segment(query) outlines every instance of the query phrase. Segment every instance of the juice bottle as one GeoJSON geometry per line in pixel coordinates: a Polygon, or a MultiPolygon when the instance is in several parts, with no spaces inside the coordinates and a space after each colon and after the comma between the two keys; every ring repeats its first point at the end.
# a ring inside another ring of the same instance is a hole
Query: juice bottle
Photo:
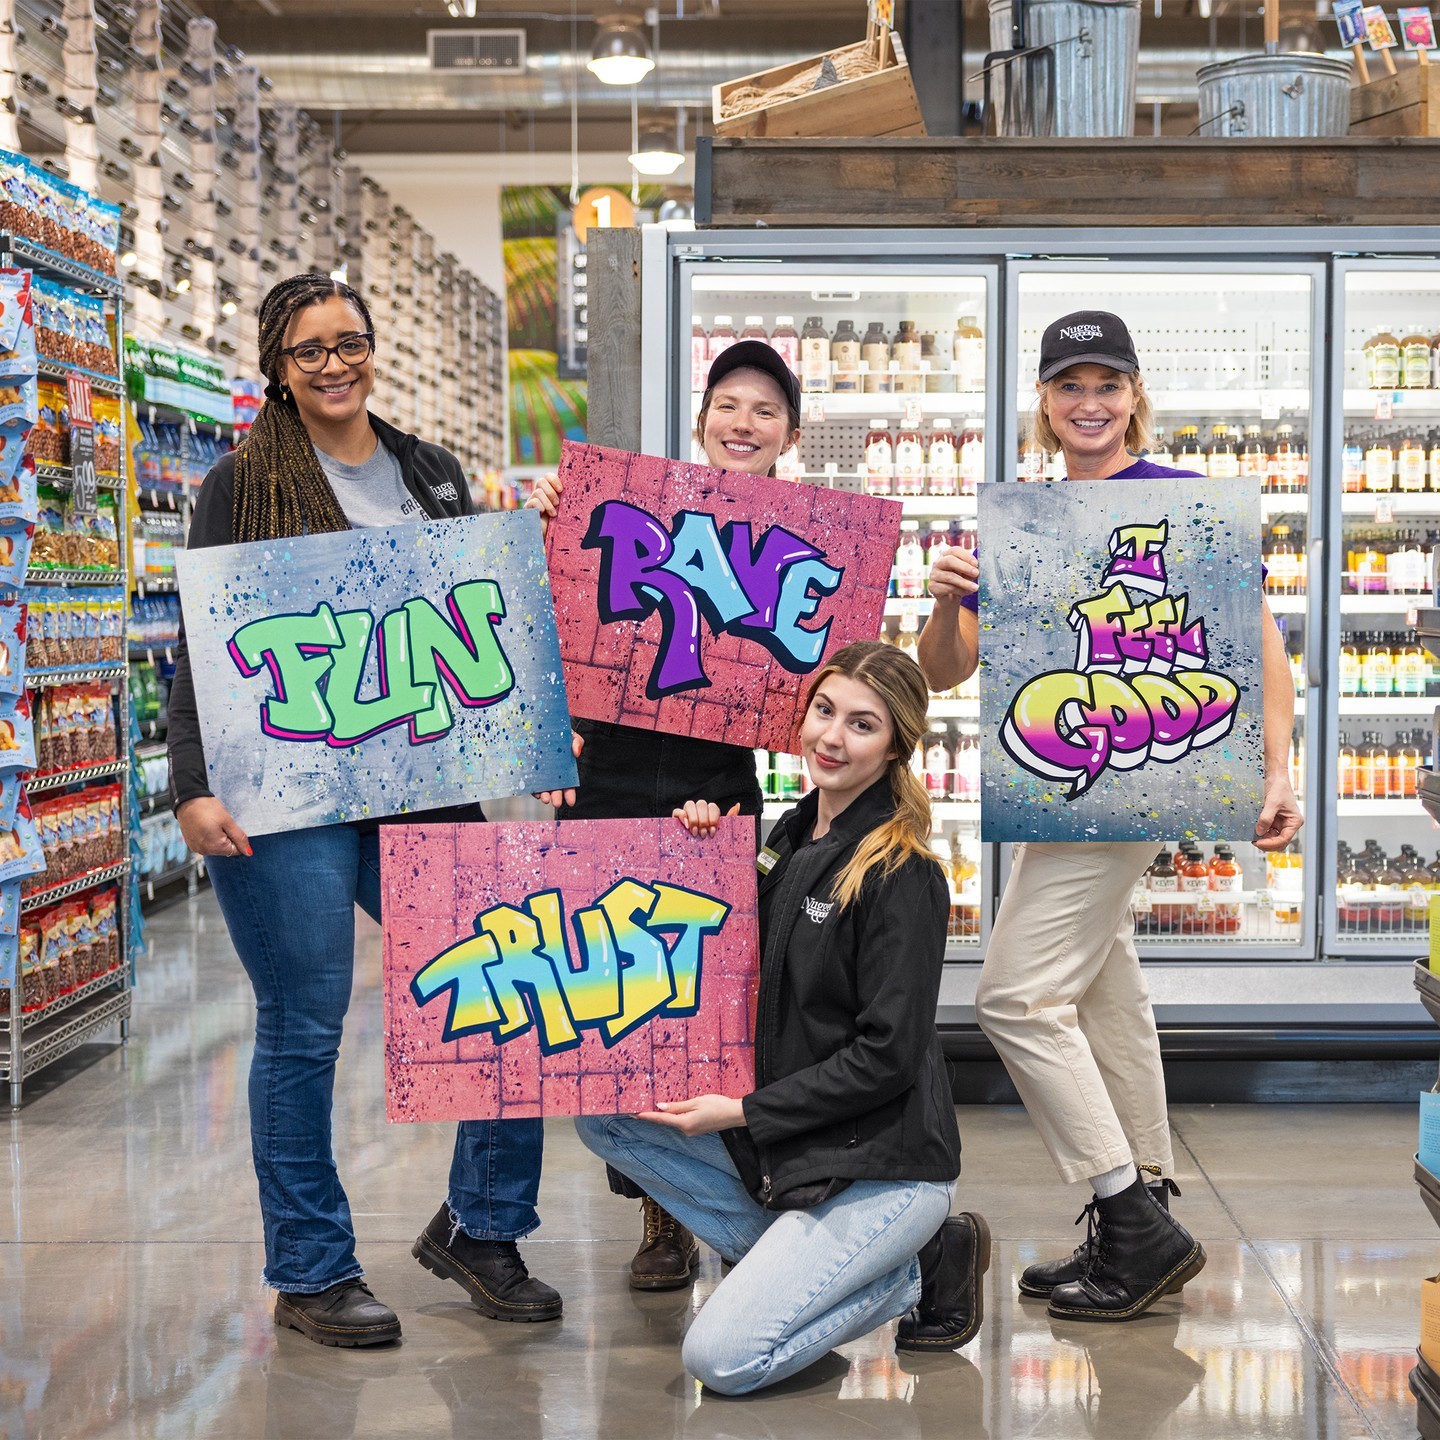
{"type": "Polygon", "coordinates": [[[1407,897],[1406,914],[1402,929],[1415,933],[1422,933],[1428,929],[1429,902],[1431,893],[1430,878],[1413,845],[1402,845],[1397,865],[1401,879],[1401,887],[1407,897]]]}
{"type": "Polygon", "coordinates": [[[1372,438],[1366,451],[1365,464],[1365,488],[1369,493],[1386,493],[1392,491],[1394,486],[1394,451],[1389,437],[1377,432],[1372,438]]]}
{"type": "Polygon", "coordinates": [[[714,327],[710,333],[708,341],[708,359],[711,364],[724,350],[737,341],[738,337],[733,327],[733,318],[729,315],[720,315],[716,314],[714,327]]]}
{"type": "Polygon", "coordinates": [[[889,372],[890,346],[881,321],[871,321],[862,342],[862,358],[867,368],[864,374],[864,393],[890,393],[891,385],[889,372]]]}
{"type": "Polygon", "coordinates": [[[1382,631],[1369,633],[1369,642],[1362,658],[1362,693],[1368,697],[1387,698],[1394,694],[1395,669],[1388,638],[1382,631]]]}
{"type": "Polygon", "coordinates": [[[959,483],[958,469],[960,440],[952,430],[950,420],[937,417],[932,423],[932,430],[926,452],[925,465],[928,493],[933,496],[953,496],[958,493],[959,483]]]}
{"type": "Polygon", "coordinates": [[[1357,793],[1357,768],[1358,758],[1356,748],[1351,744],[1348,735],[1342,734],[1339,739],[1337,774],[1337,793],[1340,798],[1354,798],[1357,793]]]}
{"type": "Polygon", "coordinates": [[[1167,897],[1178,895],[1180,886],[1179,875],[1174,865],[1171,852],[1162,850],[1148,872],[1148,887],[1151,898],[1151,924],[1156,933],[1172,933],[1177,929],[1181,918],[1178,912],[1182,907],[1172,901],[1165,903],[1167,897]]]}
{"type": "MultiPolygon", "coordinates": [[[[1022,444],[1018,470],[1018,479],[1022,482],[1037,482],[1045,479],[1048,457],[1036,438],[1031,434],[1022,444]]],[[[962,440],[962,493],[968,493],[964,488],[963,467],[964,463],[963,444],[962,440]]]]}
{"type": "Polygon", "coordinates": [[[980,746],[978,736],[962,733],[957,740],[954,751],[955,769],[954,794],[956,799],[968,802],[979,801],[981,784],[980,746]]]}
{"type": "Polygon", "coordinates": [[[800,356],[802,389],[811,393],[821,393],[830,391],[830,340],[821,318],[817,316],[811,316],[807,320],[800,337],[800,356]]]}
{"type": "MultiPolygon", "coordinates": [[[[1243,878],[1241,868],[1231,847],[1223,843],[1217,845],[1209,866],[1208,883],[1211,892],[1218,897],[1237,897],[1243,892],[1243,878]]],[[[1219,934],[1236,934],[1242,928],[1242,906],[1238,898],[1217,898],[1214,913],[1214,931],[1219,934]]]]}
{"type": "Polygon", "coordinates": [[[1207,473],[1210,478],[1219,479],[1236,478],[1240,473],[1239,460],[1228,425],[1212,425],[1211,443],[1207,455],[1207,473]]]}
{"type": "Polygon", "coordinates": [[[1430,388],[1432,351],[1429,336],[1413,333],[1402,338],[1400,342],[1400,385],[1407,388],[1430,388]]]}
{"type": "Polygon", "coordinates": [[[1373,883],[1368,871],[1345,846],[1340,855],[1340,862],[1337,878],[1337,920],[1339,929],[1346,934],[1364,934],[1369,928],[1373,883]]]}
{"type": "Polygon", "coordinates": [[[923,493],[924,481],[924,447],[918,430],[903,426],[895,433],[893,458],[894,472],[894,494],[901,496],[917,496],[923,493]]]}
{"type": "Polygon", "coordinates": [[[1378,867],[1372,870],[1376,895],[1376,901],[1372,909],[1372,928],[1387,934],[1399,932],[1403,929],[1407,917],[1408,899],[1402,892],[1402,876],[1388,856],[1381,852],[1378,867]]]}
{"type": "Polygon", "coordinates": [[[1163,430],[1157,430],[1154,439],[1154,444],[1147,458],[1154,464],[1166,467],[1173,467],[1174,459],[1169,443],[1163,430]]]}
{"type": "Polygon", "coordinates": [[[1201,474],[1207,473],[1207,460],[1199,441],[1199,426],[1182,426],[1177,433],[1178,442],[1175,459],[1178,468],[1195,471],[1201,474]]]}
{"type": "Polygon", "coordinates": [[[1298,851],[1296,842],[1291,841],[1284,851],[1267,853],[1267,887],[1271,892],[1273,920],[1280,925],[1294,925],[1300,922],[1303,899],[1303,858],[1298,851]]]}
{"type": "MultiPolygon", "coordinates": [[[[959,487],[961,495],[974,495],[985,474],[985,439],[983,418],[966,419],[961,437],[958,457],[959,475],[959,487]]],[[[1043,459],[1043,450],[1039,453],[1043,459]]]]}
{"type": "Polygon", "coordinates": [[[1263,559],[1268,571],[1265,583],[1266,592],[1282,595],[1300,594],[1300,566],[1298,554],[1290,538],[1290,527],[1282,517],[1272,528],[1269,548],[1263,559]]]}
{"type": "Polygon", "coordinates": [[[1307,469],[1301,442],[1296,438],[1293,426],[1287,424],[1277,427],[1275,443],[1273,470],[1276,489],[1283,493],[1294,493],[1304,488],[1304,478],[1307,469]]]}
{"type": "Polygon", "coordinates": [[[1398,637],[1394,660],[1394,695],[1416,699],[1424,697],[1429,676],[1429,665],[1423,648],[1411,634],[1405,634],[1398,637]]]}
{"type": "Polygon", "coordinates": [[[953,341],[955,388],[963,392],[983,392],[986,388],[986,361],[984,336],[975,314],[960,315],[953,341]]]}
{"type": "Polygon", "coordinates": [[[921,336],[920,362],[923,374],[923,387],[926,393],[944,393],[953,382],[944,364],[944,358],[937,348],[935,336],[929,332],[921,336]]]}
{"type": "Polygon", "coordinates": [[[923,749],[924,765],[924,781],[927,794],[932,802],[946,800],[950,797],[953,768],[952,757],[943,731],[935,730],[925,738],[923,749]]]}
{"type": "Polygon", "coordinates": [[[934,562],[949,546],[949,528],[946,520],[935,520],[930,522],[929,530],[923,543],[925,574],[924,590],[926,595],[930,595],[929,574],[934,562]]]}
{"type": "Polygon", "coordinates": [[[1426,489],[1427,469],[1427,452],[1417,432],[1411,431],[1402,439],[1396,459],[1397,489],[1403,493],[1421,493],[1426,489]]]}
{"type": "Polygon", "coordinates": [[[1374,748],[1371,742],[1371,733],[1362,731],[1361,744],[1355,748],[1354,783],[1353,798],[1375,798],[1374,777],[1374,748]]]}
{"type": "Polygon", "coordinates": [[[1382,390],[1394,390],[1400,385],[1401,365],[1400,342],[1387,326],[1382,329],[1364,345],[1368,388],[1382,390]]]}
{"type": "Polygon", "coordinates": [[[699,394],[704,392],[709,366],[708,335],[704,329],[699,315],[692,315],[691,367],[691,388],[693,393],[699,394]]]}
{"type": "Polygon", "coordinates": [[[1214,917],[1212,907],[1208,904],[1210,885],[1209,868],[1198,846],[1190,842],[1184,842],[1176,867],[1180,878],[1180,889],[1189,902],[1183,908],[1182,931],[1191,934],[1214,934],[1214,917]]]}
{"type": "Polygon", "coordinates": [[[906,320],[901,322],[894,339],[891,357],[897,366],[892,378],[892,389],[894,393],[920,393],[924,387],[920,369],[921,341],[914,321],[906,320]]]}
{"type": "Polygon", "coordinates": [[[865,440],[865,492],[872,495],[889,495],[892,490],[894,462],[894,450],[893,441],[884,419],[872,419],[865,440]]]}
{"type": "Polygon", "coordinates": [[[1416,739],[1415,731],[1396,738],[1398,742],[1390,749],[1390,792],[1394,798],[1414,799],[1418,791],[1418,771],[1422,762],[1422,750],[1416,739]]]}
{"type": "Polygon", "coordinates": [[[895,643],[896,648],[907,654],[912,660],[916,659],[918,651],[918,617],[912,609],[907,609],[901,616],[895,643]]]}
{"type": "Polygon", "coordinates": [[[1420,594],[1428,588],[1428,563],[1426,553],[1421,543],[1419,531],[1412,529],[1401,533],[1391,554],[1386,561],[1387,582],[1391,593],[1408,594],[1420,594]]]}
{"type": "MultiPolygon", "coordinates": [[[[775,329],[769,338],[769,343],[784,359],[791,372],[797,375],[800,373],[800,337],[794,326],[794,317],[790,315],[777,315],[775,329]]],[[[750,317],[758,325],[760,317],[750,317]]]]}
{"type": "MultiPolygon", "coordinates": [[[[756,340],[767,344],[771,342],[771,337],[765,329],[762,316],[756,315],[745,316],[745,324],[740,334],[740,340],[756,340]]],[[[777,316],[777,326],[779,321],[777,316]]]]}
{"type": "Polygon", "coordinates": [[[839,322],[831,341],[831,356],[834,366],[833,390],[837,393],[859,393],[861,386],[860,368],[861,350],[861,340],[850,320],[846,319],[839,322]]]}
{"type": "Polygon", "coordinates": [[[1366,448],[1357,435],[1351,434],[1345,440],[1342,461],[1342,493],[1361,493],[1365,489],[1366,473],[1366,448]]]}
{"type": "Polygon", "coordinates": [[[919,521],[907,520],[900,523],[900,539],[896,562],[898,596],[902,599],[915,599],[921,597],[924,587],[924,555],[919,538],[919,521]]]}
{"type": "Polygon", "coordinates": [[[1440,491],[1440,430],[1432,430],[1429,435],[1428,442],[1429,451],[1427,464],[1429,489],[1433,492],[1440,491]]]}
{"type": "Polygon", "coordinates": [[[1238,472],[1240,476],[1265,479],[1269,472],[1268,452],[1263,440],[1261,426],[1251,425],[1245,428],[1243,444],[1238,459],[1238,472]]]}

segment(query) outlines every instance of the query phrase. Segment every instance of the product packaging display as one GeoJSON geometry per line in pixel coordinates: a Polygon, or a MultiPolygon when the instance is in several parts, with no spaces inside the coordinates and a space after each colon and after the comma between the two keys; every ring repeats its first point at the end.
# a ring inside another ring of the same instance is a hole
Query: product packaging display
{"type": "MultiPolygon", "coordinates": [[[[22,880],[44,872],[46,863],[38,829],[28,799],[22,794],[19,799],[12,825],[0,834],[0,882],[22,880]]],[[[28,883],[21,888],[23,892],[37,887],[28,883]]]]}
{"type": "Polygon", "coordinates": [[[38,774],[44,774],[114,761],[119,753],[111,692],[105,684],[92,683],[70,686],[51,686],[38,691],[34,713],[38,774]]]}
{"type": "Polygon", "coordinates": [[[63,589],[31,586],[27,592],[29,611],[27,662],[31,669],[53,669],[115,662],[123,658],[124,595],[118,590],[88,588],[82,592],[63,589]]]}
{"type": "Polygon", "coordinates": [[[94,515],[77,514],[68,491],[61,491],[49,486],[39,486],[37,493],[36,529],[29,564],[35,570],[51,569],[113,571],[120,567],[116,500],[111,495],[99,497],[94,515]]]}
{"type": "Polygon", "coordinates": [[[127,839],[122,821],[120,784],[91,785],[79,791],[44,797],[33,804],[34,817],[44,854],[44,869],[26,889],[41,889],[59,885],[86,872],[113,864],[124,858],[127,839]]]}
{"type": "MultiPolygon", "coordinates": [[[[122,962],[120,941],[118,891],[107,887],[25,915],[19,931],[18,957],[22,986],[22,1011],[36,1012],[79,987],[118,970],[122,962]]],[[[7,997],[0,991],[0,1014],[7,997]]]]}
{"type": "Polygon", "coordinates": [[[27,606],[17,595],[0,593],[0,695],[17,696],[24,694],[28,619],[27,606]]]}
{"type": "Polygon", "coordinates": [[[105,201],[55,176],[42,166],[18,154],[0,150],[0,230],[23,237],[61,257],[86,266],[108,276],[115,276],[122,207],[105,201]]]}
{"type": "Polygon", "coordinates": [[[32,282],[36,350],[41,357],[55,363],[105,376],[116,376],[117,365],[109,337],[104,298],[51,281],[36,279],[32,282]]]}

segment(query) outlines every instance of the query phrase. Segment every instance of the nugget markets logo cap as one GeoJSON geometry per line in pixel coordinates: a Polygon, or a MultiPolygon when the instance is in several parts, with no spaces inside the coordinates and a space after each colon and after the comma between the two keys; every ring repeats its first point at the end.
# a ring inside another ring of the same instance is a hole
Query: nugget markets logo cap
{"type": "Polygon", "coordinates": [[[1126,324],[1112,313],[1096,311],[1080,311],[1062,317],[1047,327],[1042,340],[1038,378],[1043,383],[1069,367],[1086,363],[1103,365],[1122,372],[1133,373],[1140,367],[1126,324]]]}

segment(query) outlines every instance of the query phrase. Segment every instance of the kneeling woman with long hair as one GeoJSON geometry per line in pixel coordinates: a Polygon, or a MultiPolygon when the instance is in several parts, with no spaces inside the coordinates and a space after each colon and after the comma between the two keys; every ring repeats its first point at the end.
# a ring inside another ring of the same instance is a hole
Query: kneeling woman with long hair
{"type": "MultiPolygon", "coordinates": [[[[710,1094],[670,1103],[641,1116],[585,1117],[576,1121],[583,1142],[734,1264],[686,1334],[685,1367],[714,1390],[735,1394],[756,1390],[797,1372],[834,1348],[902,1315],[897,1344],[903,1349],[954,1349],[973,1338],[983,1318],[980,1280],[989,1264],[989,1232],[979,1215],[948,1216],[960,1167],[959,1135],[935,1024],[949,906],[946,880],[930,849],[930,804],[909,763],[926,725],[927,688],[917,665],[897,649],[873,641],[841,649],[811,685],[801,732],[803,756],[815,788],[775,825],[760,861],[759,920],[762,957],[755,1048],[756,1088],[742,1100],[710,1094]]],[[[719,807],[701,800],[673,813],[695,834],[714,833],[719,807]]]]}

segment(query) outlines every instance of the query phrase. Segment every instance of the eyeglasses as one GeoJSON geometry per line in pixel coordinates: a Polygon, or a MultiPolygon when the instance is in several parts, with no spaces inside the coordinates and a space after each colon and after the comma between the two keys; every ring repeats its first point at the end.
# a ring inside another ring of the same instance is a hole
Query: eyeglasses
{"type": "Polygon", "coordinates": [[[338,356],[342,363],[348,366],[361,365],[374,351],[374,334],[366,332],[345,337],[335,346],[325,346],[313,341],[282,349],[279,354],[290,357],[302,372],[315,373],[325,369],[331,356],[338,356]]]}

